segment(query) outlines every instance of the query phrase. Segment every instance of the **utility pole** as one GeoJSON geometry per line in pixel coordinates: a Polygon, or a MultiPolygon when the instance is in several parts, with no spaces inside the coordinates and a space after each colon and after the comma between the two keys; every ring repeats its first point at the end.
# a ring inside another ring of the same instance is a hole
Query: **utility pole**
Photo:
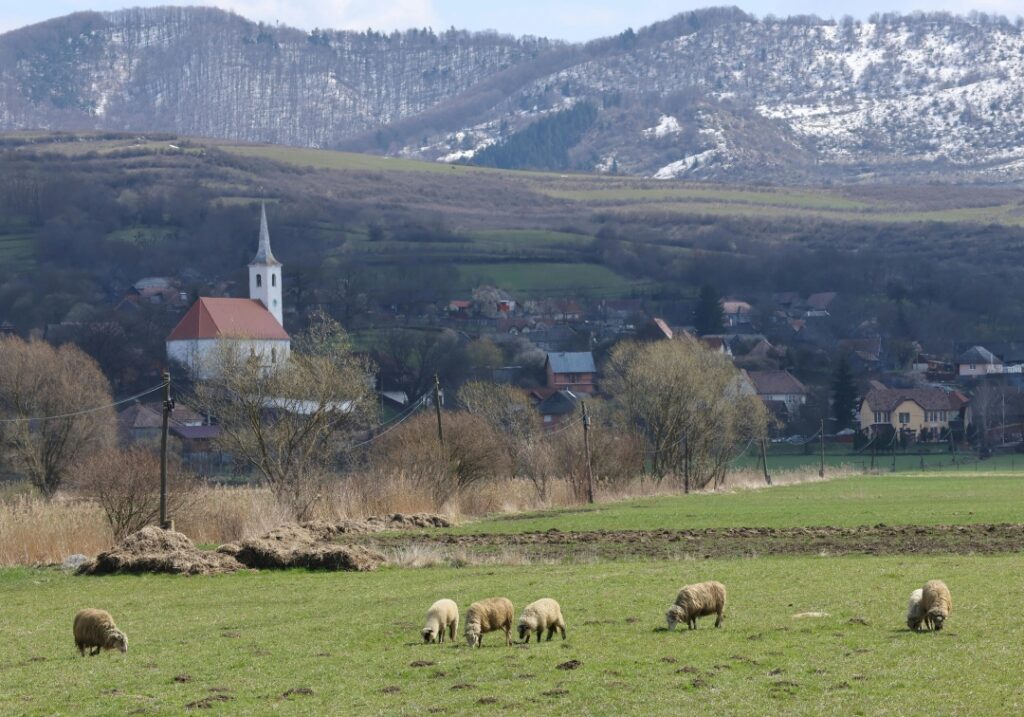
{"type": "Polygon", "coordinates": [[[824,419],[822,419],[820,423],[820,429],[819,433],[820,437],[820,460],[819,477],[824,477],[825,473],[825,460],[824,437],[824,419]]]}
{"type": "Polygon", "coordinates": [[[589,438],[590,418],[587,412],[585,401],[582,398],[580,402],[581,406],[584,442],[587,476],[587,502],[593,505],[594,501],[593,480],[589,438]]]}
{"type": "Polygon", "coordinates": [[[437,423],[437,428],[439,444],[442,449],[444,448],[444,441],[441,414],[441,403],[439,378],[437,374],[435,374],[434,389],[434,400],[437,423]]]}
{"type": "Polygon", "coordinates": [[[760,448],[763,471],[764,478],[767,485],[772,486],[772,481],[767,464],[767,441],[765,437],[762,437],[760,441],[760,448]]]}
{"type": "Polygon", "coordinates": [[[168,370],[163,370],[162,377],[164,382],[161,441],[160,486],[159,524],[162,529],[170,529],[171,525],[167,519],[166,510],[167,480],[167,471],[168,459],[167,452],[169,421],[169,417],[174,405],[170,393],[170,374],[168,370]]]}
{"type": "Polygon", "coordinates": [[[900,436],[900,429],[895,429],[892,444],[892,459],[891,472],[896,472],[896,456],[897,440],[900,436]]]}

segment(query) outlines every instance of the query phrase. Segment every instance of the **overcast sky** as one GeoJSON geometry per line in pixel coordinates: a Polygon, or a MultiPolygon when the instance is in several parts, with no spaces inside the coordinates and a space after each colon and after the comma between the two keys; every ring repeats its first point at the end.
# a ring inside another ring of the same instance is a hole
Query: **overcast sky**
{"type": "Polygon", "coordinates": [[[737,4],[746,11],[759,15],[815,14],[837,18],[847,14],[862,18],[875,11],[945,10],[964,14],[974,10],[1004,14],[1013,19],[1024,12],[1024,0],[741,0],[734,2],[723,0],[173,0],[0,0],[0,32],[81,10],[109,10],[136,5],[211,5],[233,10],[249,19],[283,23],[301,28],[367,29],[387,30],[429,26],[439,30],[452,26],[473,30],[493,29],[517,35],[530,34],[577,41],[615,34],[629,27],[639,27],[684,11],[712,5],[737,4]]]}

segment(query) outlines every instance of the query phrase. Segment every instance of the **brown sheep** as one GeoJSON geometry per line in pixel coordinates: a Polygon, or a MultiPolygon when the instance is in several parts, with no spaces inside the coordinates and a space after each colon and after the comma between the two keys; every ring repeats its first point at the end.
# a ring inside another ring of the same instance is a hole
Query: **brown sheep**
{"type": "Polygon", "coordinates": [[[923,587],[922,592],[921,609],[924,615],[924,624],[927,629],[941,630],[945,621],[952,612],[952,601],[949,589],[942,580],[929,580],[923,587]]]}
{"type": "Polygon", "coordinates": [[[125,654],[128,648],[128,642],[124,633],[118,629],[109,613],[103,610],[95,609],[83,609],[76,614],[73,624],[73,632],[76,645],[81,655],[85,655],[86,648],[90,648],[90,655],[96,655],[102,650],[111,650],[116,649],[125,654]]]}
{"type": "Polygon", "coordinates": [[[718,615],[714,627],[721,627],[723,620],[726,601],[726,589],[724,585],[714,580],[701,583],[688,585],[681,588],[674,603],[669,609],[666,614],[669,630],[673,630],[677,623],[684,622],[688,624],[689,629],[696,629],[696,618],[713,614],[718,615]]]}
{"type": "Polygon", "coordinates": [[[556,631],[560,631],[563,640],[566,640],[566,626],[558,602],[549,598],[544,598],[529,604],[523,611],[518,623],[519,638],[528,644],[531,633],[536,632],[537,642],[540,642],[542,633],[547,630],[547,641],[551,640],[556,631]]]}
{"type": "Polygon", "coordinates": [[[505,634],[507,647],[512,644],[511,632],[512,628],[514,608],[511,601],[503,597],[495,597],[472,603],[467,611],[464,635],[470,647],[482,647],[482,635],[491,631],[502,630],[505,634]]]}

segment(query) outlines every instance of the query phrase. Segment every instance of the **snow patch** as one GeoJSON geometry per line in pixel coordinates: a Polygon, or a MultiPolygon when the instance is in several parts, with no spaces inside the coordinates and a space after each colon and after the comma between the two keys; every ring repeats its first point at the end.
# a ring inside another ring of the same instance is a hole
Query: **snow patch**
{"type": "Polygon", "coordinates": [[[659,139],[670,135],[682,133],[682,126],[675,117],[662,114],[658,124],[654,127],[642,130],[642,135],[646,138],[654,138],[659,139]]]}

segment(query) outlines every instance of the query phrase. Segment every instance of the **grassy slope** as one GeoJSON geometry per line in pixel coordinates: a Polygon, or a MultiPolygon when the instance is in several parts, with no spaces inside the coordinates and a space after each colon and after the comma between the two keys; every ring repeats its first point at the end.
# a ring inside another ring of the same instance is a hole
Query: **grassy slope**
{"type": "Polygon", "coordinates": [[[721,527],[780,527],[886,525],[929,525],[983,523],[1024,523],[1024,486],[1020,474],[999,474],[991,475],[946,473],[863,476],[840,480],[729,493],[654,498],[600,505],[592,508],[498,517],[461,526],[453,530],[464,533],[511,533],[548,530],[648,530],[664,528],[679,529],[721,527]]]}
{"type": "Polygon", "coordinates": [[[373,574],[264,573],[207,578],[153,577],[76,578],[43,571],[0,572],[6,640],[0,643],[0,714],[181,714],[188,703],[220,694],[232,699],[213,706],[212,714],[482,714],[499,708],[530,715],[819,714],[1019,714],[1024,707],[1018,676],[1024,622],[1005,619],[1004,606],[1019,601],[1024,556],[979,558],[793,558],[665,563],[622,563],[548,567],[389,569],[373,574]],[[505,593],[518,607],[545,594],[559,598],[569,625],[569,640],[509,649],[490,634],[482,650],[416,644],[425,607],[443,594],[458,600],[463,613],[471,599],[505,593]],[[730,604],[724,629],[714,630],[706,618],[696,632],[668,633],[662,630],[664,610],[681,583],[713,577],[729,585],[730,604]],[[70,617],[83,605],[109,608],[130,638],[130,653],[80,659],[71,642],[70,617]],[[950,583],[957,609],[943,633],[919,636],[903,629],[904,600],[911,590],[934,575],[950,583]],[[798,620],[793,613],[824,610],[830,617],[798,620]],[[555,666],[573,658],[584,664],[571,672],[555,666]],[[293,688],[310,688],[314,694],[280,697],[293,688]],[[413,668],[413,660],[432,660],[436,665],[413,668]]]}

